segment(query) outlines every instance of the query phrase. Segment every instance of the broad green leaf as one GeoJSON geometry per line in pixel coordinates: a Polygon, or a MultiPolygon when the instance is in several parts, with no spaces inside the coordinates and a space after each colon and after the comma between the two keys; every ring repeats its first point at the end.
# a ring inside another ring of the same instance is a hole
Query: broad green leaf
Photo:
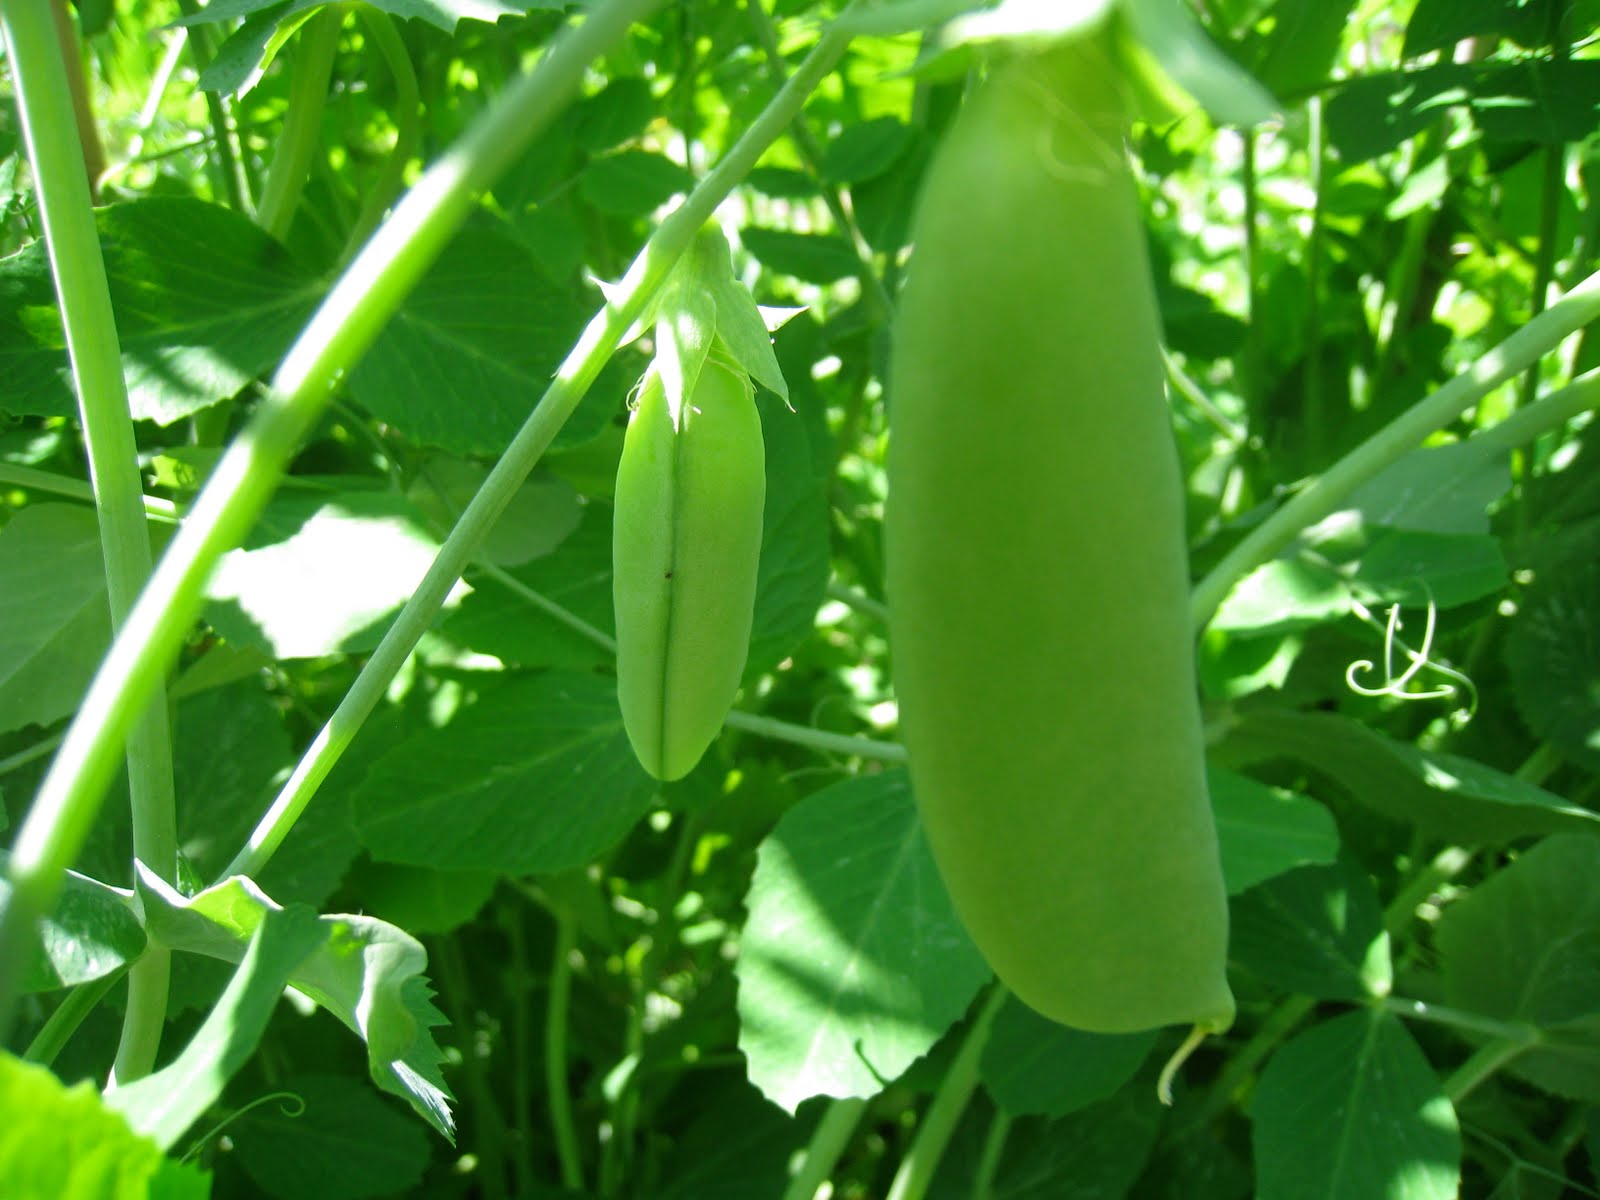
{"type": "MultiPolygon", "coordinates": [[[[105,206],[96,212],[133,417],[167,425],[233,395],[271,368],[293,341],[320,298],[323,286],[250,219],[221,206],[190,199],[152,197],[105,206]]],[[[76,416],[76,407],[43,239],[0,263],[0,377],[6,380],[3,408],[21,415],[76,416]]]]}
{"type": "MultiPolygon", "coordinates": [[[[453,1139],[452,1099],[439,1071],[443,1056],[430,1030],[445,1020],[431,1002],[431,992],[424,976],[428,956],[420,942],[396,927],[365,915],[333,914],[315,919],[324,939],[315,952],[298,960],[289,972],[288,982],[337,1018],[366,1043],[369,1072],[376,1086],[407,1101],[415,1112],[447,1139],[453,1139]]],[[[138,886],[151,936],[171,949],[239,962],[266,916],[283,911],[251,881],[238,875],[186,899],[141,867],[138,886]]]]}
{"type": "Polygon", "coordinates": [[[1593,769],[1600,766],[1600,564],[1592,560],[1564,561],[1540,572],[1522,599],[1504,646],[1517,712],[1535,735],[1551,742],[1563,752],[1593,769]]]}
{"type": "MultiPolygon", "coordinates": [[[[65,877],[62,892],[51,913],[40,923],[39,940],[29,961],[18,972],[17,990],[23,994],[50,991],[93,981],[135,960],[145,950],[146,938],[128,894],[69,870],[65,877]]],[[[10,881],[0,876],[0,899],[10,896],[10,881]]],[[[8,860],[6,852],[0,850],[0,866],[8,860]]]]}
{"type": "MultiPolygon", "coordinates": [[[[427,272],[349,375],[349,394],[364,409],[417,442],[462,455],[496,455],[503,451],[539,400],[592,310],[592,301],[552,283],[527,245],[503,224],[484,218],[468,224],[427,272]]],[[[617,410],[622,390],[609,370],[597,380],[558,438],[558,444],[571,444],[591,438],[617,410]]]]}
{"type": "Polygon", "coordinates": [[[1321,804],[1282,788],[1268,786],[1232,772],[1211,767],[1206,773],[1216,824],[1225,881],[1229,895],[1238,895],[1268,879],[1305,865],[1332,863],[1338,853],[1339,837],[1331,813],[1321,804]]]}
{"type": "Polygon", "coordinates": [[[361,1082],[345,1076],[308,1074],[277,1081],[274,1090],[298,1098],[303,1108],[288,1112],[284,1103],[259,1104],[238,1115],[227,1130],[239,1163],[263,1196],[289,1200],[356,1200],[363,1197],[414,1194],[429,1160],[429,1147],[420,1130],[361,1082]]]}
{"type": "Polygon", "coordinates": [[[1497,593],[1507,584],[1510,571],[1497,539],[1488,535],[1451,535],[1414,531],[1371,530],[1371,539],[1356,561],[1343,570],[1352,587],[1367,603],[1396,604],[1422,609],[1431,603],[1440,608],[1457,607],[1497,593]]]}
{"type": "Polygon", "coordinates": [[[243,950],[234,978],[173,1063],[132,1083],[115,1087],[106,1094],[106,1103],[125,1115],[133,1128],[169,1150],[220,1097],[228,1081],[254,1053],[285,986],[298,964],[327,942],[330,931],[308,907],[263,911],[243,950]]]}
{"type": "Polygon", "coordinates": [[[897,118],[885,116],[845,126],[825,148],[819,165],[819,174],[824,181],[841,184],[856,184],[879,177],[891,168],[913,141],[913,129],[897,118]]]}
{"type": "Polygon", "coordinates": [[[1063,1116],[1109,1097],[1126,1084],[1146,1061],[1157,1037],[1154,1032],[1120,1035],[1095,1034],[1068,1028],[1035,1013],[1014,997],[1009,998],[996,1016],[982,1054],[980,1076],[987,1091],[1006,1112],[1014,1116],[1027,1115],[1063,1116]]]}
{"type": "Polygon", "coordinates": [[[1508,1068],[1550,1091],[1600,1104],[1600,838],[1560,834],[1544,839],[1444,911],[1437,933],[1449,1002],[1472,1012],[1552,1031],[1561,1045],[1540,1047],[1512,1059],[1508,1068]]]}
{"type": "Polygon", "coordinates": [[[1281,990],[1323,998],[1359,1001],[1388,994],[1392,984],[1389,939],[1383,928],[1383,914],[1375,891],[1365,875],[1346,860],[1329,866],[1305,866],[1278,876],[1235,898],[1230,905],[1230,959],[1281,990]]]}
{"type": "Polygon", "coordinates": [[[740,1048],[748,1062],[749,1078],[768,1098],[791,1112],[812,1095],[872,1097],[928,1050],[961,1015],[991,972],[957,920],[920,828],[906,773],[897,770],[835,784],[809,796],[785,816],[761,846],[747,901],[750,914],[734,970],[739,980],[740,1048]]]}
{"type": "MultiPolygon", "coordinates": [[[[544,610],[532,599],[495,579],[471,574],[473,590],[445,620],[443,630],[448,637],[473,650],[496,657],[506,664],[584,670],[613,663],[613,652],[544,610]]],[[[559,606],[609,638],[614,632],[611,574],[612,532],[610,506],[591,504],[584,507],[579,525],[556,552],[507,572],[537,596],[559,606]]]]}
{"type": "Polygon", "coordinates": [[[1553,0],[1521,0],[1517,3],[1508,3],[1504,0],[1419,0],[1407,23],[1402,53],[1405,58],[1414,58],[1434,51],[1452,48],[1459,42],[1475,37],[1502,37],[1528,48],[1536,48],[1548,44],[1553,0]]]}
{"type": "Polygon", "coordinates": [[[601,212],[621,216],[647,216],[676,195],[688,191],[694,180],[686,169],[663,154],[641,149],[627,149],[593,159],[578,177],[578,189],[583,198],[601,212]]]}
{"type": "Polygon", "coordinates": [[[1301,629],[1342,619],[1350,611],[1349,590],[1337,571],[1324,562],[1299,557],[1274,560],[1255,569],[1235,586],[1209,624],[1215,630],[1263,635],[1301,629]]]}
{"type": "Polygon", "coordinates": [[[1253,125],[1271,118],[1278,105],[1265,88],[1227,57],[1211,42],[1184,0],[1121,0],[1121,9],[1133,34],[1169,78],[1197,101],[1217,124],[1253,125]]]}
{"type": "Polygon", "coordinates": [[[340,652],[350,653],[374,649],[399,608],[410,598],[438,552],[439,544],[420,512],[404,498],[386,492],[349,492],[328,496],[290,495],[269,505],[246,546],[224,555],[208,585],[207,620],[232,643],[260,648],[282,659],[319,657],[340,652]]]}
{"type": "Polygon", "coordinates": [[[1600,815],[1477,761],[1430,751],[1385,736],[1348,717],[1330,713],[1262,709],[1242,714],[1224,744],[1231,762],[1287,757],[1302,761],[1337,782],[1356,800],[1389,818],[1439,831],[1462,843],[1501,843],[1539,834],[1568,831],[1600,832],[1600,815]]]}
{"type": "Polygon", "coordinates": [[[909,243],[911,217],[920,185],[935,141],[925,130],[916,129],[909,145],[884,172],[852,186],[850,194],[853,214],[864,239],[874,251],[892,256],[909,243]]]}
{"type": "Polygon", "coordinates": [[[848,240],[837,234],[801,233],[778,229],[748,226],[740,231],[739,238],[745,249],[767,269],[810,283],[828,284],[856,275],[864,269],[855,249],[848,240]]]}
{"type": "Polygon", "coordinates": [[[1512,484],[1506,457],[1468,441],[1418,449],[1406,455],[1361,486],[1348,500],[1347,510],[1356,510],[1364,524],[1439,534],[1486,534],[1490,530],[1487,508],[1506,493],[1512,484]]]}
{"type": "Polygon", "coordinates": [[[449,870],[367,861],[360,864],[352,874],[352,884],[362,898],[364,911],[416,935],[447,933],[472,921],[490,898],[500,878],[499,872],[449,870]]]}
{"type": "Polygon", "coordinates": [[[633,757],[623,730],[613,682],[596,676],[552,673],[506,681],[443,727],[420,734],[378,760],[353,798],[357,831],[375,859],[447,869],[498,870],[520,875],[550,873],[585,865],[615,845],[644,814],[657,790],[633,757]]]}
{"type": "Polygon", "coordinates": [[[149,1195],[199,1200],[209,1194],[209,1176],[193,1166],[182,1166],[165,1158],[155,1142],[134,1132],[122,1114],[105,1103],[94,1085],[86,1080],[68,1087],[48,1069],[0,1052],[0,1180],[4,1180],[6,1200],[142,1200],[149,1195]]]}
{"type": "Polygon", "coordinates": [[[1259,54],[1252,63],[1252,73],[1269,92],[1282,96],[1304,92],[1326,82],[1335,64],[1356,0],[1277,0],[1272,6],[1272,28],[1259,54]]]}
{"type": "Polygon", "coordinates": [[[1456,1115],[1434,1071],[1404,1026],[1394,1017],[1377,1010],[1355,1010],[1327,1021],[1290,1039],[1273,1056],[1262,1073],[1251,1104],[1257,1200],[1455,1200],[1460,1176],[1462,1145],[1456,1115]]]}
{"type": "Polygon", "coordinates": [[[0,730],[13,730],[30,724],[47,725],[73,711],[110,642],[110,620],[98,526],[92,507],[48,503],[29,506],[13,514],[0,532],[0,634],[0,730]]]}

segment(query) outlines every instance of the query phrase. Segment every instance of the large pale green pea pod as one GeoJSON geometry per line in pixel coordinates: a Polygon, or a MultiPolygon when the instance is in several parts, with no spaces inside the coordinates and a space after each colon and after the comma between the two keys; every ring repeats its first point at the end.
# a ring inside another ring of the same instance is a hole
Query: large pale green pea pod
{"type": "Polygon", "coordinates": [[[737,693],[751,635],[765,491],[764,446],[749,376],[713,351],[674,374],[672,388],[655,366],[647,373],[627,430],[616,483],[613,552],[619,698],[625,729],[641,765],[661,781],[678,780],[694,767],[718,733],[737,693]]]}
{"type": "Polygon", "coordinates": [[[928,171],[914,222],[914,250],[897,320],[891,370],[887,575],[893,672],[913,786],[934,854],[960,915],[1003,982],[1038,1012],[1080,1029],[1116,1033],[1183,1024],[1200,1034],[1229,1026],[1235,1006],[1224,974],[1229,920],[1207,792],[1189,620],[1182,482],[1163,390],[1160,332],[1137,195],[1123,152],[1125,121],[1118,71],[1097,40],[1002,63],[959,113],[928,171]]]}

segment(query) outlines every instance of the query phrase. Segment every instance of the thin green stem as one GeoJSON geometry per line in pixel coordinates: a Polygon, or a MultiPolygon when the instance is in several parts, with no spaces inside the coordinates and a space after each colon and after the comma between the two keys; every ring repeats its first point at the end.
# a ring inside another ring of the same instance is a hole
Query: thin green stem
{"type": "Polygon", "coordinates": [[[1600,368],[1594,368],[1573,379],[1571,383],[1515,411],[1492,427],[1469,438],[1469,444],[1493,453],[1508,453],[1516,447],[1525,445],[1546,434],[1559,430],[1574,418],[1600,406],[1600,368]]]}
{"type": "Polygon", "coordinates": [[[281,132],[275,140],[272,160],[257,212],[258,224],[280,241],[287,239],[321,136],[321,124],[345,11],[343,5],[335,4],[321,9],[302,26],[291,72],[292,81],[281,132]]]}
{"type": "Polygon", "coordinates": [[[371,186],[350,237],[350,253],[354,252],[380,224],[384,214],[401,191],[405,169],[420,143],[422,129],[420,92],[417,77],[409,53],[392,20],[386,13],[369,4],[361,4],[357,10],[370,36],[383,58],[395,88],[395,100],[388,110],[396,129],[395,143],[375,183],[371,186]]]}
{"type": "MultiPolygon", "coordinates": [[[[236,135],[227,101],[217,91],[204,91],[204,96],[214,137],[214,148],[205,160],[211,168],[219,193],[236,213],[248,210],[249,183],[236,140],[236,135]]],[[[212,60],[213,52],[210,30],[204,24],[184,28],[187,50],[197,76],[203,74],[212,60]]],[[[198,0],[178,0],[179,11],[186,17],[193,17],[202,10],[198,0]]]]}
{"type": "MultiPolygon", "coordinates": [[[[16,464],[0,463],[0,485],[10,485],[30,490],[44,492],[86,502],[95,502],[94,486],[86,481],[16,464]]],[[[147,518],[171,524],[176,524],[181,515],[178,505],[172,501],[155,497],[145,496],[141,494],[142,508],[147,518]]]]}
{"type": "MultiPolygon", "coordinates": [[[[82,151],[61,118],[74,104],[61,44],[49,11],[40,5],[10,3],[0,9],[24,131],[34,169],[37,201],[52,268],[79,408],[101,538],[112,628],[122,628],[151,572],[152,558],[134,433],[115,322],[82,151]]],[[[167,704],[158,682],[131,712],[127,755],[134,855],[165,880],[175,879],[177,852],[175,794],[167,704]]],[[[129,1081],[146,1074],[154,1063],[166,1014],[170,964],[166,950],[152,948],[131,969],[129,1002],[112,1080],[129,1081]]],[[[0,964],[14,963],[13,941],[0,939],[0,964]]],[[[4,1027],[8,1006],[5,986],[0,983],[0,1027],[4,1027]]]]}
{"type": "Polygon", "coordinates": [[[767,737],[823,752],[903,764],[907,757],[904,748],[897,743],[827,732],[737,710],[729,713],[725,723],[729,727],[741,729],[767,737]]]}
{"type": "Polygon", "coordinates": [[[1240,390],[1244,399],[1248,428],[1252,438],[1259,440],[1266,438],[1264,365],[1265,359],[1262,347],[1262,323],[1259,316],[1261,263],[1258,184],[1256,171],[1257,135],[1253,129],[1242,130],[1241,186],[1244,194],[1243,218],[1246,319],[1245,341],[1241,353],[1240,390]]]}
{"type": "Polygon", "coordinates": [[[497,905],[501,926],[505,930],[510,953],[506,975],[506,999],[509,1010],[510,1050],[513,1062],[520,1065],[511,1074],[513,1128],[510,1133],[513,1179],[518,1196],[533,1194],[538,1182],[533,1161],[534,1138],[533,1121],[534,1074],[523,1066],[531,1061],[533,1054],[533,977],[527,951],[525,928],[525,905],[507,902],[497,905]]]}
{"type": "Polygon", "coordinates": [[[1302,389],[1306,428],[1306,461],[1321,463],[1327,438],[1328,418],[1322,375],[1322,356],[1324,337],[1322,303],[1324,284],[1323,276],[1326,240],[1324,126],[1322,96],[1312,96],[1308,102],[1310,183],[1315,196],[1306,256],[1307,293],[1306,342],[1302,389]]]}
{"type": "Polygon", "coordinates": [[[45,1065],[50,1065],[84,1020],[99,1004],[126,972],[125,968],[119,968],[96,980],[73,988],[50,1015],[23,1053],[24,1060],[45,1065]]]}
{"type": "Polygon", "coordinates": [[[1429,434],[1450,424],[1472,405],[1600,314],[1600,273],[1595,273],[1448,383],[1366,441],[1312,481],[1231,550],[1195,588],[1191,602],[1191,621],[1196,634],[1202,630],[1233,587],[1256,567],[1268,561],[1288,546],[1301,531],[1332,513],[1361,485],[1420,444],[1429,434]]]}
{"type": "Polygon", "coordinates": [[[859,589],[851,588],[835,581],[827,584],[826,593],[829,598],[840,601],[860,613],[882,624],[887,624],[889,612],[887,606],[859,589]]]}
{"type": "Polygon", "coordinates": [[[1401,1017],[1446,1026],[1461,1032],[1484,1036],[1498,1041],[1519,1043],[1525,1050],[1543,1040],[1539,1028],[1523,1023],[1509,1022],[1450,1007],[1406,998],[1389,996],[1384,998],[1381,1005],[1384,1010],[1401,1017]]]}
{"type": "Polygon", "coordinates": [[[614,638],[590,624],[569,610],[530,587],[497,565],[479,560],[473,566],[529,604],[603,649],[610,654],[616,654],[617,644],[614,638]]]}
{"type": "Polygon", "coordinates": [[[461,1042],[462,1064],[476,1117],[475,1145],[479,1161],[474,1176],[487,1200],[500,1200],[507,1195],[506,1169],[503,1154],[505,1122],[499,1108],[477,1034],[477,1007],[465,961],[457,938],[445,937],[433,941],[429,960],[436,964],[450,1022],[461,1042]]]}
{"type": "Polygon", "coordinates": [[[1467,848],[1452,846],[1442,850],[1400,889],[1386,909],[1384,922],[1386,930],[1392,935],[1397,935],[1409,927],[1418,907],[1442,885],[1459,875],[1472,862],[1475,852],[1467,848]]]}
{"type": "MultiPolygon", "coordinates": [[[[221,555],[241,542],[268,500],[299,440],[321,412],[337,383],[356,362],[472,210],[477,197],[563,107],[591,61],[652,7],[657,0],[606,0],[557,40],[532,72],[504,92],[420,180],[328,294],[281,364],[271,390],[239,437],[224,454],[97,672],[18,833],[7,871],[13,888],[0,904],[0,964],[19,961],[38,918],[53,906],[66,868],[78,853],[92,825],[124,739],[159,687],[203,601],[204,584],[221,555]]],[[[0,1037],[8,1026],[13,1006],[11,974],[0,975],[0,1037]]],[[[26,13],[36,6],[8,2],[0,14],[26,13]]]]}
{"type": "Polygon", "coordinates": [[[1443,1082],[1443,1091],[1453,1104],[1458,1104],[1480,1085],[1535,1044],[1526,1040],[1510,1039],[1495,1039],[1481,1046],[1443,1082]]]}
{"type": "Polygon", "coordinates": [[[1193,1121],[1196,1125],[1204,1123],[1232,1106],[1235,1094],[1273,1051],[1316,1008],[1316,998],[1303,995],[1295,995],[1286,998],[1271,1011],[1247,1043],[1231,1055],[1223,1069],[1208,1091],[1205,1103],[1196,1110],[1193,1121]]]}
{"type": "Polygon", "coordinates": [[[813,1132],[802,1159],[783,1194],[782,1200],[814,1200],[819,1189],[829,1180],[840,1158],[852,1139],[868,1103],[859,1097],[832,1100],[813,1132]]]}
{"type": "MultiPolygon", "coordinates": [[[[317,734],[270,808],[225,873],[255,875],[276,850],[321,783],[383,696],[493,525],[630,328],[659,290],[700,229],[844,52],[849,35],[826,32],[787,85],[679,208],[662,223],[599,312],[593,317],[530,416],[465,509],[425,575],[323,729],[317,734]]],[[[373,241],[376,245],[403,223],[404,203],[373,241]]]]}
{"type": "Polygon", "coordinates": [[[571,1104],[567,1048],[569,1028],[569,1009],[572,981],[572,957],[576,944],[576,923],[568,914],[556,912],[556,940],[552,958],[545,1026],[546,1097],[564,1187],[575,1193],[582,1192],[584,1186],[581,1156],[571,1104]]]}
{"type": "Polygon", "coordinates": [[[52,753],[62,740],[62,735],[57,734],[47,737],[27,748],[0,760],[0,775],[4,775],[29,763],[52,753]]]}
{"type": "Polygon", "coordinates": [[[972,1200],[995,1200],[995,1182],[1008,1138],[1012,1119],[1005,1111],[997,1109],[988,1129],[976,1168],[971,1194],[972,1200]]]}
{"type": "Polygon", "coordinates": [[[912,1143],[897,1171],[886,1200],[922,1200],[978,1081],[981,1058],[993,1021],[1009,995],[1008,990],[996,982],[982,1004],[939,1088],[924,1114],[912,1143]]]}

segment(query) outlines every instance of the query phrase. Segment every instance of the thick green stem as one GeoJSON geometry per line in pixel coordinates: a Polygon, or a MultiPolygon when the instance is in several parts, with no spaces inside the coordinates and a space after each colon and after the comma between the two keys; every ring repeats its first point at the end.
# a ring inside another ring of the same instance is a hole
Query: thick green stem
{"type": "MultiPolygon", "coordinates": [[[[157,691],[203,601],[203,586],[220,556],[240,543],[268,500],[299,441],[321,412],[337,383],[356,362],[469,214],[479,195],[559,111],[578,84],[588,63],[652,8],[656,0],[607,0],[555,43],[532,73],[509,88],[428,171],[335,285],[282,362],[266,399],[217,466],[98,671],[17,836],[8,870],[12,890],[0,905],[0,966],[19,961],[38,918],[53,907],[65,869],[78,853],[92,825],[122,746],[140,713],[157,691]]],[[[9,970],[0,976],[0,1037],[12,1014],[14,983],[9,970]]],[[[6,0],[6,19],[37,7],[28,0],[6,0]]]]}
{"type": "Polygon", "coordinates": [[[782,1200],[814,1200],[818,1191],[829,1179],[838,1161],[854,1135],[866,1107],[866,1101],[857,1097],[833,1100],[814,1131],[805,1151],[805,1155],[784,1193],[782,1200]]]}
{"type": "Polygon", "coordinates": [[[981,1057],[994,1019],[1010,994],[1006,988],[996,983],[983,1003],[944,1079],[923,1117],[913,1141],[894,1178],[886,1200],[920,1200],[925,1195],[948,1144],[978,1082],[981,1057]]]}
{"type": "Polygon", "coordinates": [[[1600,273],[1595,273],[1444,386],[1356,448],[1304,488],[1240,542],[1195,588],[1191,602],[1191,620],[1196,633],[1202,631],[1233,587],[1253,569],[1271,560],[1305,529],[1332,513],[1361,485],[1419,445],[1430,434],[1450,424],[1491,390],[1511,379],[1569,335],[1600,315],[1600,273]]]}
{"type": "Polygon", "coordinates": [[[272,162],[257,212],[257,222],[280,241],[287,239],[321,135],[321,122],[344,14],[343,5],[329,5],[307,21],[300,33],[300,42],[292,66],[292,84],[280,136],[275,140],[272,162]]]}
{"type": "MultiPolygon", "coordinates": [[[[593,317],[530,416],[465,509],[425,575],[323,729],[317,734],[271,807],[225,873],[254,875],[270,858],[399,671],[472,558],[479,545],[608,360],[702,227],[838,60],[848,43],[850,35],[832,30],[824,35],[786,86],[677,211],[662,223],[599,312],[593,317]]],[[[380,242],[403,221],[404,204],[374,239],[380,242]]]]}
{"type": "MultiPolygon", "coordinates": [[[[0,8],[24,130],[35,175],[37,201],[54,276],[67,347],[77,393],[101,537],[112,627],[122,628],[153,566],[141,479],[116,327],[81,146],[63,133],[73,100],[54,20],[43,6],[12,1],[0,8]]],[[[166,880],[175,879],[177,846],[173,771],[167,701],[158,679],[128,714],[127,760],[135,856],[166,880]]],[[[165,1017],[170,965],[165,951],[151,949],[131,969],[129,1002],[113,1078],[124,1082],[142,1076],[153,1066],[165,1017]]],[[[0,939],[0,966],[9,970],[13,941],[0,939]]],[[[0,983],[0,1027],[4,1024],[6,986],[0,983]]]]}

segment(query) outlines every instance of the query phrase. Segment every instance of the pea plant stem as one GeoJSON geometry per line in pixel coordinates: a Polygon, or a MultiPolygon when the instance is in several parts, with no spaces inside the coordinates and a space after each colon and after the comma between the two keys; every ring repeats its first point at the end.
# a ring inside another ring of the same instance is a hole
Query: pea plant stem
{"type": "MultiPolygon", "coordinates": [[[[24,130],[35,175],[36,193],[76,390],[100,532],[112,627],[121,628],[151,572],[152,558],[136,447],[114,316],[82,150],[62,116],[72,110],[73,98],[51,7],[13,0],[0,8],[24,130]]],[[[135,855],[167,881],[175,878],[177,845],[172,752],[166,701],[158,682],[132,709],[126,753],[135,855]]],[[[166,950],[151,947],[131,969],[129,999],[112,1080],[128,1081],[147,1074],[154,1063],[166,1014],[170,961],[166,950]]],[[[0,938],[0,969],[19,960],[9,954],[16,942],[0,938]]],[[[0,981],[0,1033],[5,1025],[6,985],[0,981]]],[[[48,892],[33,881],[34,892],[48,892]]]]}
{"type": "Polygon", "coordinates": [[[830,1178],[840,1158],[853,1137],[867,1106],[866,1100],[857,1097],[832,1100],[818,1123],[807,1145],[804,1156],[783,1194],[782,1200],[814,1200],[819,1190],[830,1178]]]}
{"type": "Polygon", "coordinates": [[[1513,378],[1564,339],[1600,315],[1600,273],[1595,273],[1448,383],[1366,441],[1304,487],[1231,550],[1195,588],[1191,602],[1191,622],[1196,633],[1202,631],[1235,585],[1254,569],[1275,557],[1302,531],[1337,510],[1357,488],[1422,443],[1428,435],[1446,426],[1495,388],[1513,378]]]}
{"type": "Polygon", "coordinates": [[[1010,993],[996,982],[985,998],[939,1088],[924,1114],[913,1141],[892,1182],[886,1200],[922,1200],[958,1122],[977,1085],[982,1052],[994,1020],[1010,993]]]}
{"type": "Polygon", "coordinates": [[[363,3],[357,10],[371,40],[383,58],[395,89],[395,98],[388,111],[395,124],[395,143],[375,183],[369,191],[351,235],[350,244],[352,253],[365,242],[401,190],[405,168],[420,143],[422,129],[420,92],[417,78],[408,50],[392,19],[378,8],[363,3]]]}
{"type": "Polygon", "coordinates": [[[274,145],[273,159],[257,210],[257,222],[280,241],[287,239],[320,138],[322,117],[345,12],[343,5],[334,4],[320,10],[302,26],[291,75],[292,82],[282,130],[274,145]]]}
{"type": "MultiPolygon", "coordinates": [[[[534,70],[511,86],[422,177],[327,295],[280,365],[266,399],[222,458],[97,671],[62,744],[17,834],[7,872],[12,891],[0,903],[0,965],[19,962],[38,919],[53,907],[65,869],[77,855],[92,825],[124,742],[157,691],[202,603],[205,582],[221,554],[239,544],[266,504],[285,466],[344,374],[354,365],[470,212],[478,196],[559,111],[578,84],[588,63],[652,8],[657,0],[606,0],[556,41],[534,70]]],[[[32,0],[6,0],[0,11],[7,25],[36,23],[32,0]]],[[[16,984],[9,968],[0,974],[0,1037],[9,1024],[16,984]]],[[[13,68],[23,60],[13,40],[13,68]]]]}
{"type": "Polygon", "coordinates": [[[576,945],[576,922],[569,915],[559,912],[555,915],[556,937],[550,974],[545,1027],[546,1096],[563,1184],[570,1192],[581,1193],[584,1187],[581,1156],[572,1109],[568,1071],[568,1017],[572,984],[572,958],[576,945]]]}
{"type": "MultiPolygon", "coordinates": [[[[95,502],[95,489],[92,483],[35,468],[0,462],[0,484],[9,485],[91,503],[95,502]]],[[[160,498],[140,495],[144,515],[149,519],[171,524],[176,522],[180,516],[178,507],[174,502],[160,498]]]]}
{"type": "MultiPolygon", "coordinates": [[[[833,29],[825,33],[782,90],[677,211],[665,219],[581,335],[532,413],[465,509],[425,575],[327,723],[320,730],[249,839],[224,874],[256,874],[276,850],[321,783],[380,700],[472,558],[478,546],[635,322],[639,319],[705,221],[783,129],[844,52],[850,35],[833,29]]],[[[380,240],[401,221],[404,204],[375,240],[380,240]]]]}

